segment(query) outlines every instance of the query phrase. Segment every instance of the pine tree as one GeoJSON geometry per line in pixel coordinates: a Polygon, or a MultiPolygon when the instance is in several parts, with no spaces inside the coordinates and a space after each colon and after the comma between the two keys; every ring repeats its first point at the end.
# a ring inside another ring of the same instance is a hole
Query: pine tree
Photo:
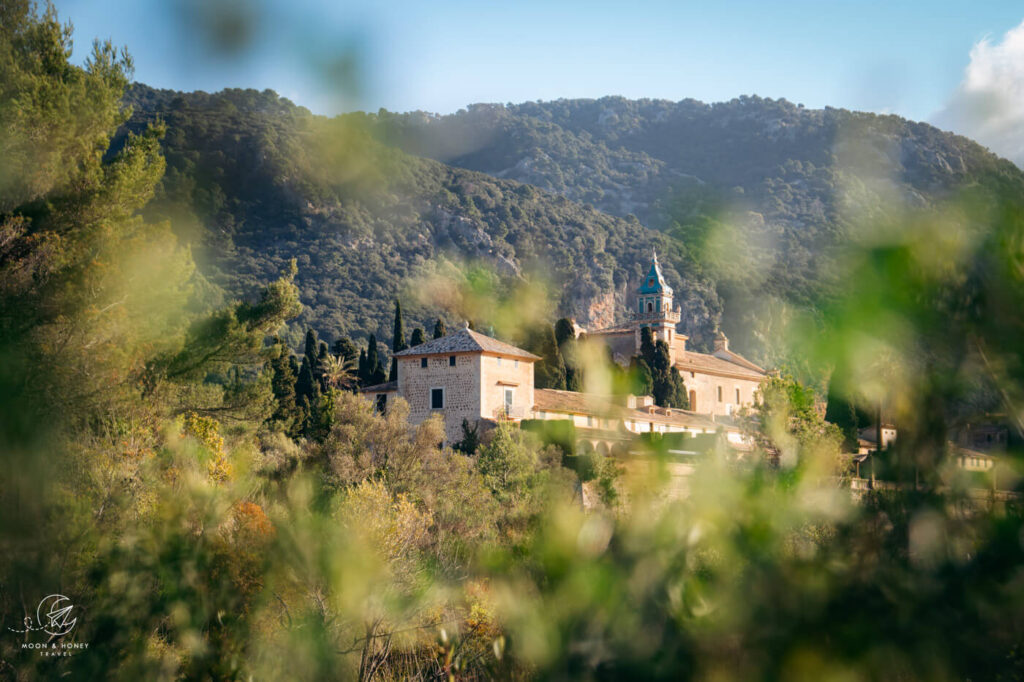
{"type": "Polygon", "coordinates": [[[417,327],[412,334],[410,342],[410,347],[415,347],[422,344],[426,342],[425,329],[417,327]]]}
{"type": "Polygon", "coordinates": [[[400,303],[396,298],[395,303],[395,314],[393,330],[392,355],[392,360],[389,374],[388,381],[397,381],[397,373],[398,361],[395,354],[407,348],[401,309],[400,303]]]}
{"type": "Polygon", "coordinates": [[[332,349],[333,354],[339,358],[347,367],[352,368],[358,367],[359,355],[359,350],[355,344],[347,337],[341,337],[333,344],[332,349]]]}
{"type": "Polygon", "coordinates": [[[446,336],[447,332],[445,324],[441,318],[438,318],[435,324],[433,332],[433,338],[436,339],[446,336]]]}

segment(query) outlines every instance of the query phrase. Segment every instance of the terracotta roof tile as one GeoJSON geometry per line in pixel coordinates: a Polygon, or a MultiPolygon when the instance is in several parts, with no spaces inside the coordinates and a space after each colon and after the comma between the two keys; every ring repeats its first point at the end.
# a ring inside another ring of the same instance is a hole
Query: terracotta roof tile
{"type": "Polygon", "coordinates": [[[397,391],[397,380],[384,383],[359,388],[360,392],[373,392],[377,393],[393,391],[397,391]]]}
{"type": "Polygon", "coordinates": [[[659,423],[675,424],[716,431],[721,425],[731,430],[737,430],[732,424],[720,424],[703,415],[675,408],[664,408],[655,406],[636,408],[630,408],[615,402],[610,398],[575,392],[550,389],[535,389],[534,409],[538,411],[563,412],[604,417],[606,416],[639,421],[653,421],[659,423]]]}
{"type": "Polygon", "coordinates": [[[399,352],[394,355],[399,357],[453,353],[458,352],[484,352],[521,358],[534,361],[541,359],[533,354],[512,345],[487,336],[467,328],[463,329],[440,338],[431,340],[417,346],[399,352]]]}
{"type": "Polygon", "coordinates": [[[692,371],[722,374],[737,375],[755,380],[759,380],[765,377],[767,373],[747,361],[743,364],[716,356],[692,351],[687,351],[676,356],[676,367],[682,371],[692,371]]]}

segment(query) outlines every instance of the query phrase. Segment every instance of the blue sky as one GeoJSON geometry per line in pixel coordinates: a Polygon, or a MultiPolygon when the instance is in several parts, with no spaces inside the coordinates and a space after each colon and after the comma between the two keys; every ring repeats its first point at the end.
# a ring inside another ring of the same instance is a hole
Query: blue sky
{"type": "Polygon", "coordinates": [[[226,25],[247,27],[233,50],[211,40],[209,0],[56,0],[58,13],[75,24],[76,59],[83,59],[93,37],[108,38],[128,48],[136,60],[136,79],[158,87],[213,91],[226,87],[271,88],[321,114],[350,109],[452,112],[471,102],[500,102],[611,95],[716,101],[744,94],[781,97],[813,107],[828,105],[893,113],[924,121],[936,116],[962,82],[973,46],[987,37],[997,41],[1024,19],[1024,3],[996,1],[860,2],[600,2],[469,2],[434,0],[375,2],[307,0],[225,0],[226,16],[241,20],[226,25]],[[357,89],[339,94],[336,78],[326,76],[326,67],[345,55],[354,55],[357,89]]]}

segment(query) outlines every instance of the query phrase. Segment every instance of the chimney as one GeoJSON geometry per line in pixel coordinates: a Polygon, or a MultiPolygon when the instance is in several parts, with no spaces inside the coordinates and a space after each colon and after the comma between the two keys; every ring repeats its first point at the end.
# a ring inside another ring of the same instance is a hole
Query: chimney
{"type": "Polygon", "coordinates": [[[716,334],[713,341],[713,347],[715,352],[722,351],[729,351],[728,342],[728,338],[720,329],[716,334]]]}

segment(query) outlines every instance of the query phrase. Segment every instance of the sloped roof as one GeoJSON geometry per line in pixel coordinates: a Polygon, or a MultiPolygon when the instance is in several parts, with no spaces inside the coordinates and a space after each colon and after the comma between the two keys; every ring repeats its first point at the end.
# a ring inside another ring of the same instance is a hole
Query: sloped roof
{"type": "Polygon", "coordinates": [[[503,342],[467,328],[463,328],[440,338],[431,340],[417,346],[395,353],[396,357],[457,353],[458,352],[483,352],[515,357],[533,361],[540,360],[538,356],[507,343],[503,342]]]}
{"type": "Polygon", "coordinates": [[[767,373],[764,369],[740,355],[732,351],[727,348],[723,348],[715,351],[712,355],[719,358],[742,366],[765,375],[767,373]]]}
{"type": "Polygon", "coordinates": [[[643,294],[659,293],[663,292],[671,295],[673,290],[667,284],[661,271],[657,258],[656,253],[653,253],[650,268],[641,285],[638,289],[638,293],[643,294]]]}
{"type": "Polygon", "coordinates": [[[589,336],[601,335],[620,334],[631,334],[635,333],[635,324],[631,322],[627,322],[615,326],[584,332],[589,336]]]}
{"type": "Polygon", "coordinates": [[[730,430],[737,430],[733,424],[721,424],[703,415],[676,408],[664,408],[655,406],[632,408],[613,402],[611,398],[576,392],[551,389],[535,389],[534,394],[535,410],[608,417],[684,425],[714,431],[723,426],[730,430]]]}
{"type": "Polygon", "coordinates": [[[363,393],[380,393],[397,391],[397,380],[359,388],[359,391],[363,393]]]}
{"type": "Polygon", "coordinates": [[[731,351],[720,351],[715,354],[708,354],[691,351],[685,351],[676,355],[676,367],[682,371],[691,371],[718,374],[734,375],[755,380],[762,380],[767,374],[764,370],[731,351]],[[726,358],[719,354],[727,354],[726,358]]]}

